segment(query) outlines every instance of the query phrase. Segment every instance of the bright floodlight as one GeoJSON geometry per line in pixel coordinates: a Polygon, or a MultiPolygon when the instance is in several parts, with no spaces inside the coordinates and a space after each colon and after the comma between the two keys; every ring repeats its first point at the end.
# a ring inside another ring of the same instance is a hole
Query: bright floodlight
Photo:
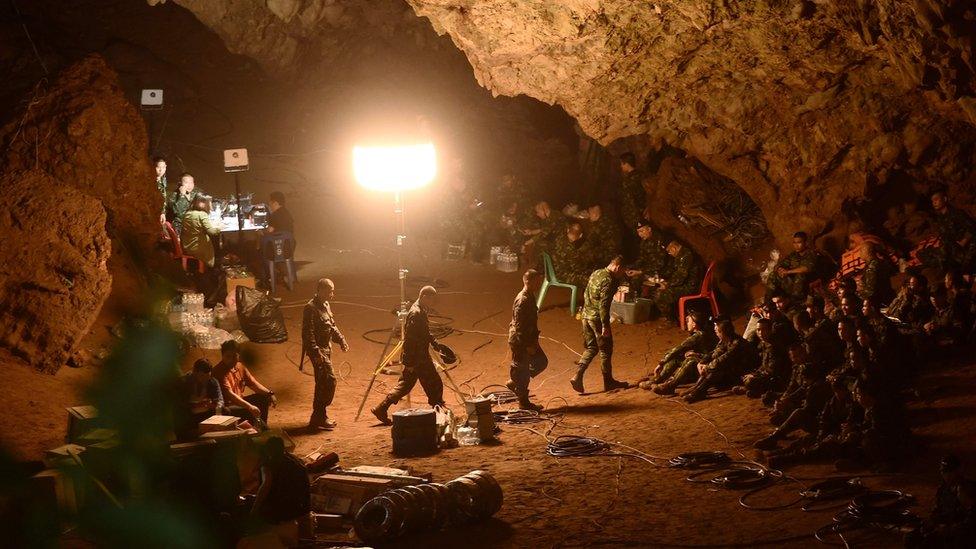
{"type": "Polygon", "coordinates": [[[432,181],[436,174],[436,157],[434,145],[429,143],[416,145],[394,146],[354,147],[353,152],[354,173],[358,182],[366,188],[385,191],[401,191],[422,187],[432,181]]]}

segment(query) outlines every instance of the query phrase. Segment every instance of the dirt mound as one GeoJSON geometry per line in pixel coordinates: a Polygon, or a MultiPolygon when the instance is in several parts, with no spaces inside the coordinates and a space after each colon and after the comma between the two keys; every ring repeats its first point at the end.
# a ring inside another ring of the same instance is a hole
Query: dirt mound
{"type": "Polygon", "coordinates": [[[53,372],[65,363],[78,341],[88,332],[111,288],[112,278],[107,268],[111,244],[105,232],[106,213],[97,200],[75,189],[61,185],[58,181],[38,170],[7,175],[0,179],[0,188],[9,206],[0,211],[0,235],[4,236],[5,245],[0,250],[0,346],[39,369],[53,372]]]}
{"type": "Polygon", "coordinates": [[[142,284],[141,272],[156,233],[162,200],[155,188],[154,175],[146,154],[147,140],[144,124],[134,106],[125,98],[116,74],[99,56],[89,56],[64,70],[53,82],[40,81],[22,108],[0,132],[0,187],[10,205],[0,221],[0,234],[6,242],[0,271],[6,275],[0,295],[5,320],[1,343],[15,355],[47,371],[57,370],[80,337],[88,331],[111,290],[118,295],[118,303],[131,303],[142,284]]]}

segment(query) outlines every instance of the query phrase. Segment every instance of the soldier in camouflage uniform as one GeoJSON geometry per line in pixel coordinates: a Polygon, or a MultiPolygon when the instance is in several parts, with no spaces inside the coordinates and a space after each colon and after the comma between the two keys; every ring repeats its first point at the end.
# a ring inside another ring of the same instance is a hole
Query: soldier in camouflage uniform
{"type": "Polygon", "coordinates": [[[976,222],[965,212],[950,205],[945,190],[940,190],[932,193],[931,200],[934,212],[934,221],[939,233],[941,244],[939,257],[941,261],[941,268],[945,269],[955,267],[965,274],[972,274],[976,265],[976,222]]]}
{"type": "Polygon", "coordinates": [[[637,168],[635,155],[630,152],[620,155],[620,167],[622,175],[621,192],[621,216],[625,226],[629,229],[635,227],[644,220],[644,212],[647,206],[647,198],[643,183],[645,173],[637,168]]]}
{"type": "Polygon", "coordinates": [[[875,245],[870,242],[865,242],[861,249],[861,258],[866,265],[856,280],[857,288],[857,295],[863,300],[873,299],[881,303],[888,303],[893,296],[890,280],[891,276],[889,261],[878,256],[875,245]]]}
{"type": "Polygon", "coordinates": [[[166,220],[167,185],[168,185],[166,176],[167,162],[161,157],[157,157],[154,161],[154,165],[156,176],[156,185],[162,199],[162,208],[160,214],[160,225],[162,225],[166,220]]]}
{"type": "Polygon", "coordinates": [[[809,362],[805,347],[799,343],[794,343],[790,350],[790,357],[793,362],[795,373],[788,391],[777,401],[777,405],[789,403],[789,411],[780,407],[778,417],[785,417],[771,434],[754,443],[755,449],[772,450],[776,448],[779,440],[798,429],[802,429],[808,433],[815,434],[818,427],[818,417],[831,396],[831,390],[824,378],[820,369],[809,362]]]}
{"type": "Polygon", "coordinates": [[[673,320],[676,314],[675,310],[678,299],[683,296],[695,293],[702,281],[702,270],[700,262],[692,250],[674,239],[667,245],[667,252],[671,257],[670,267],[664,277],[664,282],[656,291],[654,297],[655,307],[663,317],[673,320]]]}
{"type": "Polygon", "coordinates": [[[476,262],[483,258],[485,243],[484,231],[485,219],[485,208],[463,178],[458,177],[451,180],[450,189],[443,201],[445,209],[443,216],[443,230],[446,238],[449,242],[462,244],[465,248],[465,255],[476,262]]]}
{"type": "Polygon", "coordinates": [[[698,311],[693,311],[687,315],[686,322],[687,330],[692,333],[681,343],[670,350],[662,357],[649,380],[642,381],[639,385],[642,389],[649,390],[662,395],[673,395],[676,386],[685,383],[694,381],[698,374],[697,368],[700,358],[715,348],[717,341],[714,329],[704,312],[698,311]]]}
{"type": "Polygon", "coordinates": [[[565,231],[566,219],[560,212],[553,213],[549,204],[542,200],[534,206],[533,213],[524,220],[520,228],[521,234],[528,239],[523,243],[523,254],[529,253],[534,256],[546,251],[551,254],[557,238],[565,231]]]}
{"type": "Polygon", "coordinates": [[[177,233],[181,232],[183,216],[190,208],[197,196],[203,193],[196,189],[194,178],[190,173],[185,173],[181,176],[179,188],[172,193],[167,203],[167,219],[170,221],[177,233]]]}
{"type": "Polygon", "coordinates": [[[808,290],[817,262],[817,252],[808,246],[808,238],[806,232],[796,232],[793,237],[793,245],[794,251],[778,263],[774,271],[767,280],[767,297],[778,292],[782,292],[791,296],[795,301],[802,302],[808,294],[808,290]]]}
{"type": "Polygon", "coordinates": [[[565,283],[572,284],[578,288],[585,288],[593,269],[592,248],[587,238],[584,238],[580,222],[573,221],[567,225],[565,235],[557,239],[551,254],[555,273],[558,280],[565,283]]]}
{"type": "Polygon", "coordinates": [[[637,296],[642,295],[642,286],[645,278],[666,273],[670,265],[670,256],[666,250],[667,241],[663,239],[658,231],[654,230],[652,226],[646,222],[641,222],[637,229],[637,234],[639,238],[639,255],[633,269],[629,269],[626,273],[631,279],[631,286],[637,296]]]}
{"type": "Polygon", "coordinates": [[[754,348],[735,332],[735,328],[730,320],[724,319],[715,324],[715,332],[719,340],[714,349],[710,352],[702,356],[697,367],[699,374],[699,379],[695,384],[681,394],[685,401],[691,403],[706,398],[708,389],[713,387],[722,388],[731,386],[745,374],[756,367],[757,360],[754,348]]]}
{"type": "Polygon", "coordinates": [[[582,313],[582,327],[585,351],[579,360],[576,374],[571,381],[572,388],[580,393],[584,393],[583,378],[586,370],[598,352],[601,357],[601,369],[605,391],[628,388],[630,384],[613,379],[612,364],[613,341],[610,322],[610,309],[612,297],[623,274],[622,257],[617,255],[605,268],[594,271],[590,277],[584,293],[584,307],[582,313]]]}
{"type": "Polygon", "coordinates": [[[595,204],[588,207],[589,220],[585,230],[589,241],[593,249],[594,267],[602,266],[621,253],[622,239],[619,224],[606,213],[600,205],[595,204]]]}
{"type": "Polygon", "coordinates": [[[741,385],[733,389],[736,394],[744,394],[751,398],[762,398],[764,403],[771,404],[780,393],[784,390],[790,379],[792,368],[788,355],[788,344],[774,336],[773,323],[770,319],[764,318],[759,320],[757,331],[759,338],[759,366],[756,371],[743,376],[741,385]]]}
{"type": "Polygon", "coordinates": [[[510,368],[510,379],[505,385],[517,395],[521,409],[539,411],[543,407],[530,402],[528,386],[531,378],[536,376],[548,366],[548,360],[539,343],[538,310],[536,303],[536,295],[544,278],[541,273],[533,269],[530,269],[523,274],[523,289],[517,296],[513,305],[513,316],[509,330],[509,343],[512,355],[512,362],[510,368]]]}

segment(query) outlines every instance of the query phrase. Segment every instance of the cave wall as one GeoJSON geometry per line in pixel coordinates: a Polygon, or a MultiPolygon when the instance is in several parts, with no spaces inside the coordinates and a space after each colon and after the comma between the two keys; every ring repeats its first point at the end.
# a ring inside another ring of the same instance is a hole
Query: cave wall
{"type": "Polygon", "coordinates": [[[973,77],[976,5],[963,0],[754,1],[672,0],[633,2],[628,0],[512,1],[504,0],[407,0],[417,13],[429,19],[437,32],[447,34],[469,59],[479,82],[497,95],[525,94],[564,107],[588,134],[607,146],[626,138],[679,147],[744,188],[760,206],[780,243],[798,228],[817,233],[830,229],[845,199],[883,195],[893,173],[910,178],[918,192],[940,183],[968,189],[974,160],[976,89],[973,77]]]}
{"type": "Polygon", "coordinates": [[[90,55],[50,79],[40,80],[10,121],[0,131],[0,191],[5,201],[0,226],[5,243],[0,252],[0,349],[40,369],[52,372],[63,365],[80,339],[89,332],[108,296],[115,291],[121,303],[136,304],[137,289],[144,287],[141,271],[156,237],[162,203],[146,153],[147,139],[144,125],[134,106],[124,97],[116,75],[100,57],[90,55]]]}

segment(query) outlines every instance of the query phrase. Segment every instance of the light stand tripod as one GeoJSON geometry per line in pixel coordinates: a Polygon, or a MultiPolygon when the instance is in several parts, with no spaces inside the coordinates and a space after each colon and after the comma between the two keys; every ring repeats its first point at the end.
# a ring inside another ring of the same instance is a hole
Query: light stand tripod
{"type": "MultiPolygon", "coordinates": [[[[403,248],[406,240],[404,214],[404,203],[400,190],[395,192],[396,238],[396,248],[400,294],[400,301],[395,320],[386,343],[358,408],[355,420],[358,421],[375,381],[377,376],[390,366],[400,363],[405,337],[405,323],[408,303],[406,297],[406,277],[409,271],[403,266],[403,248]],[[398,336],[399,340],[391,347],[394,336],[398,336]]],[[[440,361],[434,360],[435,365],[439,371],[444,373],[452,388],[460,394],[460,390],[454,382],[444,365],[440,361]]]]}

